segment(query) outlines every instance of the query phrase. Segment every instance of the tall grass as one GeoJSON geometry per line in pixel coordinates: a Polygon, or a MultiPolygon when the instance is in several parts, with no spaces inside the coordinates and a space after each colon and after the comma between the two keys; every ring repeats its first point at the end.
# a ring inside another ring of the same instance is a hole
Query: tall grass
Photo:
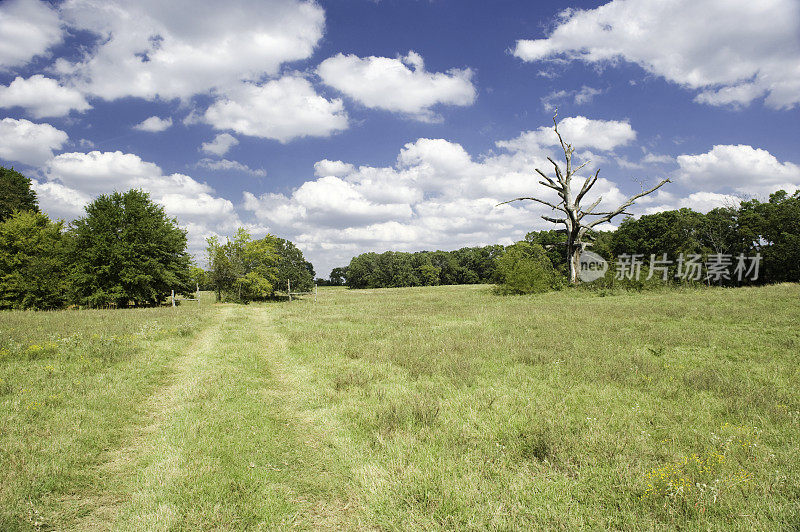
{"type": "Polygon", "coordinates": [[[98,479],[93,467],[103,461],[108,450],[119,444],[128,434],[129,426],[139,413],[140,404],[169,373],[168,362],[204,322],[204,309],[186,307],[179,309],[147,309],[116,311],[0,312],[0,472],[0,530],[9,530],[52,527],[52,519],[66,520],[82,510],[68,502],[97,488],[98,479]]]}
{"type": "Polygon", "coordinates": [[[734,529],[780,528],[800,525],[800,459],[797,455],[800,415],[800,374],[797,369],[800,340],[800,288],[796,284],[757,288],[618,293],[603,298],[582,290],[508,298],[492,296],[488,287],[446,287],[363,291],[325,290],[317,303],[289,306],[281,323],[298,362],[314,369],[313,387],[322,391],[316,404],[343,420],[355,451],[342,451],[359,474],[349,490],[357,495],[364,520],[389,528],[647,528],[674,527],[734,529]]]}
{"type": "Polygon", "coordinates": [[[147,530],[272,528],[429,530],[442,529],[666,529],[760,530],[800,528],[800,370],[800,285],[781,285],[756,288],[594,293],[574,289],[534,296],[500,297],[485,285],[371,290],[321,289],[316,305],[310,297],[291,302],[243,306],[186,303],[177,309],[0,314],[0,530],[91,527],[147,530]]]}

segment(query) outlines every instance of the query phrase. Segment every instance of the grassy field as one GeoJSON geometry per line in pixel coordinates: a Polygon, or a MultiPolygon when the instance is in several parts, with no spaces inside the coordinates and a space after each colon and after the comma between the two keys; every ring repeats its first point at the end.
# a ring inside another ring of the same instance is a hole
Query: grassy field
{"type": "Polygon", "coordinates": [[[483,286],[367,290],[321,289],[319,299],[245,306],[188,303],[174,309],[0,313],[0,530],[392,529],[800,529],[800,285],[770,287],[619,294],[606,297],[572,290],[538,296],[499,297],[483,286]]]}

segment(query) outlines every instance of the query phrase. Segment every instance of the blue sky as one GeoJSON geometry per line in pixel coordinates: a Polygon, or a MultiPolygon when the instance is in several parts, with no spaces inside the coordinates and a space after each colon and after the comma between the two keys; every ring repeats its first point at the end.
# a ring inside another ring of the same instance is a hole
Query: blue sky
{"type": "Polygon", "coordinates": [[[595,190],[609,207],[663,176],[674,182],[636,206],[637,214],[686,206],[701,210],[800,186],[800,4],[795,0],[707,0],[572,2],[445,0],[392,0],[169,2],[3,0],[0,4],[0,132],[0,164],[12,165],[34,179],[43,209],[55,218],[73,219],[98,194],[137,186],[148,190],[189,232],[191,250],[202,263],[205,237],[230,234],[240,225],[259,235],[270,232],[296,241],[323,276],[361,251],[446,249],[518,240],[529,230],[546,228],[541,206],[524,204],[495,207],[498,202],[520,195],[547,195],[532,176],[534,167],[547,168],[546,156],[558,156],[548,126],[557,105],[562,131],[603,178],[595,190]]]}

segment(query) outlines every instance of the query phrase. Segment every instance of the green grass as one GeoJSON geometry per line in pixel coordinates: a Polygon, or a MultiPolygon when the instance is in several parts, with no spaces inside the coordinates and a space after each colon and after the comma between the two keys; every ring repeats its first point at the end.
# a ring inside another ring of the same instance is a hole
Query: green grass
{"type": "Polygon", "coordinates": [[[800,371],[800,285],[620,294],[607,297],[571,290],[537,296],[499,297],[483,286],[366,290],[320,289],[319,299],[245,306],[186,303],[175,309],[0,314],[0,529],[246,529],[250,528],[377,529],[790,529],[800,527],[800,371]]]}
{"type": "Polygon", "coordinates": [[[71,508],[70,500],[94,490],[99,476],[92,468],[103,461],[108,451],[122,444],[136,421],[143,415],[141,404],[170,374],[169,362],[185,347],[196,330],[207,324],[205,309],[193,308],[176,313],[169,309],[152,309],[121,311],[0,312],[0,484],[0,530],[26,529],[31,525],[50,526],[79,510],[71,508]]]}

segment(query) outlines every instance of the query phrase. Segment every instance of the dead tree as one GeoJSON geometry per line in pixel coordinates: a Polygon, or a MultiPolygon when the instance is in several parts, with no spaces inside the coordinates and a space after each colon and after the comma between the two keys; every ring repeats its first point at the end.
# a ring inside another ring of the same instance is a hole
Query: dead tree
{"type": "Polygon", "coordinates": [[[587,161],[576,168],[572,169],[572,156],[575,150],[572,145],[565,142],[558,130],[557,111],[553,117],[554,129],[564,153],[566,166],[564,172],[552,158],[548,157],[554,168],[555,178],[549,177],[539,169],[534,169],[543,179],[539,183],[555,191],[560,199],[556,204],[536,197],[520,197],[504,202],[498,205],[525,200],[535,201],[563,214],[563,218],[543,215],[543,219],[551,223],[564,225],[566,236],[566,256],[569,267],[570,283],[577,284],[580,265],[580,255],[587,245],[583,238],[597,226],[621,214],[630,215],[625,209],[629,207],[638,199],[655,191],[671,180],[663,179],[655,186],[645,191],[643,186],[641,192],[631,197],[615,209],[603,212],[594,212],[602,200],[602,195],[584,210],[580,203],[596,183],[599,175],[599,170],[592,176],[587,177],[577,194],[573,194],[572,185],[572,178],[591,161],[587,161]]]}

